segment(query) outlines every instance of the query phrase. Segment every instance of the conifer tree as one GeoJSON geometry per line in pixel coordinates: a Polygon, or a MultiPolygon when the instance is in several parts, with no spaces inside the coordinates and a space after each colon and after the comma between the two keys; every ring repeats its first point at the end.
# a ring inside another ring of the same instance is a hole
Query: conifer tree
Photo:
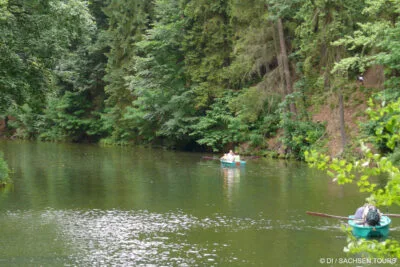
{"type": "Polygon", "coordinates": [[[230,55],[232,47],[231,29],[229,23],[229,9],[228,0],[220,0],[216,1],[210,0],[191,0],[184,1],[185,37],[183,44],[183,50],[185,57],[185,73],[187,74],[189,86],[193,87],[196,95],[196,108],[201,109],[206,109],[212,102],[213,98],[220,96],[224,89],[230,82],[223,76],[223,69],[230,65],[230,55]]]}
{"type": "Polygon", "coordinates": [[[130,89],[135,99],[123,118],[125,122],[129,122],[130,127],[136,138],[140,137],[144,141],[148,142],[160,138],[166,140],[165,144],[183,146],[190,141],[189,132],[190,122],[194,113],[192,106],[193,98],[190,89],[186,85],[186,81],[184,69],[184,55],[182,51],[182,43],[184,36],[183,28],[184,22],[182,11],[179,7],[179,1],[163,0],[156,0],[154,6],[154,22],[151,29],[147,30],[142,40],[136,43],[137,55],[134,59],[135,74],[127,77],[130,89]]]}
{"type": "Polygon", "coordinates": [[[107,119],[113,132],[113,136],[118,139],[126,134],[126,126],[121,120],[126,107],[130,105],[134,98],[128,87],[127,77],[134,74],[135,72],[133,67],[135,63],[134,59],[137,53],[135,44],[141,40],[145,31],[151,22],[151,9],[152,3],[145,0],[112,0],[104,10],[108,18],[108,28],[105,34],[105,37],[110,48],[109,52],[106,54],[108,59],[106,70],[106,75],[103,77],[106,83],[105,90],[107,97],[106,104],[108,108],[108,112],[107,119]]]}

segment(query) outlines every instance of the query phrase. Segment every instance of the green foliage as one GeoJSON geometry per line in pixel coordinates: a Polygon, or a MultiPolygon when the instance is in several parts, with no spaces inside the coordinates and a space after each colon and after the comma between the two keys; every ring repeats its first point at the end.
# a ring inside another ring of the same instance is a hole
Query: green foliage
{"type": "Polygon", "coordinates": [[[285,145],[288,155],[292,156],[297,159],[304,160],[304,152],[311,149],[315,149],[321,147],[323,143],[322,144],[321,140],[325,133],[325,127],[322,123],[317,123],[307,120],[295,119],[293,115],[289,112],[285,111],[285,109],[290,101],[294,101],[296,94],[292,94],[287,97],[285,101],[280,104],[280,108],[277,110],[280,114],[280,121],[279,126],[283,131],[283,135],[281,138],[282,143],[285,145]]]}
{"type": "Polygon", "coordinates": [[[398,168],[394,166],[392,162],[379,154],[374,154],[366,146],[362,144],[362,151],[364,152],[364,156],[361,160],[332,159],[326,155],[320,154],[315,151],[305,152],[306,161],[310,163],[310,165],[322,170],[326,170],[331,177],[340,184],[352,183],[356,180],[359,187],[361,192],[368,192],[372,195],[368,198],[368,202],[372,202],[379,206],[389,206],[393,204],[400,205],[400,191],[397,185],[400,181],[400,173],[398,168]],[[371,178],[381,174],[387,174],[388,178],[388,181],[384,188],[378,188],[378,184],[372,181],[371,178]]]}
{"type": "Polygon", "coordinates": [[[307,95],[305,96],[315,97],[330,91],[335,85],[336,78],[334,74],[340,74],[334,64],[343,57],[348,57],[346,63],[349,69],[346,69],[346,74],[350,73],[349,78],[359,74],[359,63],[354,61],[352,57],[353,53],[359,53],[359,51],[344,50],[343,47],[334,45],[338,39],[343,37],[344,34],[352,34],[357,27],[357,23],[364,21],[366,18],[360,14],[360,10],[365,5],[363,0],[359,1],[332,1],[319,0],[315,1],[302,1],[298,11],[295,16],[300,22],[296,30],[296,40],[298,40],[298,48],[295,53],[298,60],[297,69],[302,75],[302,83],[307,86],[304,91],[307,95]]]}
{"type": "Polygon", "coordinates": [[[299,4],[301,4],[302,0],[269,0],[265,1],[268,6],[271,13],[269,17],[271,18],[269,19],[275,20],[279,18],[288,18],[293,17],[296,13],[298,5],[299,4]]]}
{"type": "Polygon", "coordinates": [[[129,143],[133,137],[131,135],[133,132],[130,133],[128,128],[119,117],[122,112],[118,110],[113,110],[119,107],[114,107],[113,109],[107,108],[105,109],[104,113],[100,114],[100,118],[102,122],[103,128],[106,133],[103,138],[99,140],[100,144],[107,146],[110,145],[129,145],[129,143]]]}
{"type": "Polygon", "coordinates": [[[243,141],[249,142],[252,147],[263,147],[264,145],[265,137],[269,137],[274,136],[279,126],[279,116],[276,112],[278,108],[278,104],[281,98],[279,94],[264,90],[258,87],[254,87],[250,88],[244,88],[235,97],[230,97],[228,105],[230,110],[235,116],[238,124],[247,126],[247,128],[243,127],[247,131],[243,131],[243,141]]]}
{"type": "Polygon", "coordinates": [[[81,47],[88,44],[95,29],[95,25],[89,12],[85,1],[78,0],[60,1],[23,1],[12,0],[1,2],[2,10],[6,10],[7,14],[0,21],[0,28],[3,33],[0,38],[0,49],[2,53],[0,60],[0,114],[11,115],[16,119],[11,121],[9,126],[16,129],[15,137],[32,138],[38,135],[43,125],[43,110],[45,109],[47,96],[57,90],[57,78],[65,82],[63,90],[69,90],[69,85],[75,85],[79,83],[77,77],[79,72],[77,58],[83,56],[76,51],[82,51],[81,47]]]}
{"type": "Polygon", "coordinates": [[[185,35],[182,44],[182,50],[184,54],[185,72],[189,83],[192,84],[193,91],[196,95],[196,108],[201,109],[207,108],[212,102],[213,98],[221,96],[224,88],[229,82],[225,77],[224,72],[224,68],[228,66],[230,59],[231,45],[231,41],[228,11],[228,0],[222,0],[215,1],[209,0],[201,0],[199,1],[190,1],[184,7],[184,27],[185,35]]]}
{"type": "MultiPolygon", "coordinates": [[[[386,71],[386,89],[379,100],[385,100],[387,106],[399,97],[399,44],[400,28],[398,20],[399,6],[397,1],[383,0],[331,1],[223,0],[154,0],[116,0],[102,1],[68,0],[64,1],[48,0],[0,0],[0,102],[0,116],[12,115],[9,125],[15,137],[32,138],[39,136],[41,140],[96,141],[100,139],[105,143],[155,143],[177,148],[193,146],[197,142],[203,148],[217,150],[239,143],[246,143],[253,147],[264,148],[266,138],[276,135],[280,126],[284,132],[282,140],[288,153],[301,160],[303,151],[323,145],[324,126],[310,122],[308,109],[316,96],[327,95],[331,89],[352,90],[347,79],[366,70],[370,64],[383,64],[386,71]],[[275,23],[278,18],[282,21],[292,77],[295,82],[295,92],[284,99],[286,86],[282,66],[279,38],[275,23]],[[283,113],[289,104],[296,104],[296,114],[283,113]]],[[[367,122],[365,132],[382,151],[396,151],[398,143],[389,140],[397,115],[389,110],[385,115],[367,122]]]]}
{"type": "Polygon", "coordinates": [[[369,258],[376,258],[387,259],[391,262],[387,262],[394,265],[398,260],[400,256],[400,245],[398,241],[389,239],[380,242],[376,240],[370,239],[359,239],[353,236],[350,229],[347,229],[348,233],[347,241],[348,245],[344,249],[345,252],[354,254],[358,255],[362,255],[362,257],[369,258]]]}
{"type": "Polygon", "coordinates": [[[263,82],[264,75],[276,75],[272,70],[270,66],[275,64],[276,56],[274,37],[274,30],[271,23],[268,20],[267,9],[265,5],[265,1],[260,0],[242,1],[230,1],[229,11],[231,19],[230,26],[234,31],[234,40],[231,55],[231,61],[224,71],[224,75],[229,81],[230,88],[244,88],[262,82],[264,86],[268,86],[271,91],[276,91],[275,83],[270,82],[263,82]]]}
{"type": "MultiPolygon", "coordinates": [[[[379,48],[384,51],[377,55],[377,62],[387,67],[386,74],[388,77],[387,81],[385,81],[386,91],[382,93],[381,97],[386,101],[394,101],[400,97],[400,92],[399,88],[400,82],[400,78],[398,77],[398,73],[400,70],[400,51],[400,22],[397,18],[396,24],[391,27],[387,27],[384,32],[383,38],[378,44],[379,48]]],[[[400,8],[400,4],[396,2],[397,8],[397,16],[400,8]]]]}
{"type": "Polygon", "coordinates": [[[381,152],[392,152],[395,148],[399,146],[400,134],[400,126],[398,122],[400,119],[400,99],[394,102],[387,104],[383,101],[383,106],[378,106],[371,98],[369,102],[369,107],[366,112],[370,118],[366,124],[362,124],[364,130],[368,136],[368,140],[374,144],[379,148],[381,152]]]}
{"type": "Polygon", "coordinates": [[[1,2],[2,18],[0,22],[0,29],[2,33],[0,40],[0,51],[2,55],[0,59],[0,100],[0,112],[7,112],[6,108],[15,104],[20,105],[27,103],[34,109],[43,107],[39,104],[44,102],[46,93],[51,89],[52,70],[67,51],[85,37],[85,31],[94,27],[83,1],[77,0],[71,0],[66,3],[58,1],[41,1],[37,0],[25,1],[10,0],[1,2]]]}
{"type": "Polygon", "coordinates": [[[325,128],[322,124],[305,121],[299,121],[290,119],[286,119],[281,122],[280,126],[284,131],[283,137],[281,139],[283,143],[286,147],[289,154],[290,154],[297,159],[304,159],[304,152],[315,146],[317,142],[322,137],[325,132],[325,128]]]}
{"type": "Polygon", "coordinates": [[[28,104],[25,104],[21,106],[14,105],[13,109],[9,109],[9,114],[15,118],[15,119],[9,122],[9,130],[16,130],[14,137],[22,139],[33,139],[37,135],[39,131],[39,127],[41,118],[28,104]]]}
{"type": "Polygon", "coordinates": [[[0,20],[5,20],[11,15],[9,11],[7,9],[8,0],[0,0],[0,20]]]}
{"type": "Polygon", "coordinates": [[[237,114],[244,123],[249,124],[256,122],[259,118],[265,114],[273,114],[277,110],[280,99],[280,95],[275,94],[264,91],[256,87],[250,88],[244,88],[237,96],[232,98],[229,105],[233,112],[237,114]]]}
{"type": "Polygon", "coordinates": [[[159,137],[166,138],[176,145],[187,139],[193,113],[192,103],[193,95],[190,89],[185,87],[185,78],[183,68],[183,55],[181,51],[183,38],[182,26],[183,28],[182,12],[179,8],[178,1],[171,1],[159,0],[154,3],[154,14],[155,20],[151,29],[147,30],[143,40],[136,43],[137,51],[134,66],[135,74],[127,77],[129,88],[135,98],[131,106],[127,107],[122,119],[130,127],[130,131],[136,139],[139,135],[143,142],[150,142],[159,137]]]}
{"type": "Polygon", "coordinates": [[[197,141],[200,145],[205,145],[215,151],[219,151],[223,149],[228,145],[232,145],[244,142],[248,142],[253,147],[264,145],[264,140],[265,136],[270,136],[274,134],[278,126],[279,117],[274,112],[274,106],[269,106],[267,101],[263,98],[258,99],[252,98],[253,102],[245,100],[247,94],[252,94],[257,95],[257,90],[247,90],[242,92],[227,92],[221,97],[216,99],[209,110],[206,111],[206,115],[198,119],[197,123],[193,125],[191,135],[195,137],[197,141]],[[251,112],[255,110],[259,111],[255,114],[251,112]]]}
{"type": "MultiPolygon", "coordinates": [[[[96,141],[107,133],[101,118],[101,112],[103,111],[105,98],[103,77],[107,58],[103,54],[108,49],[101,39],[97,39],[101,29],[92,26],[95,18],[90,15],[88,7],[85,6],[85,10],[78,12],[74,11],[70,16],[77,16],[86,18],[79,31],[79,40],[75,41],[68,54],[63,57],[63,60],[58,63],[54,72],[54,88],[55,93],[48,95],[46,108],[41,116],[40,125],[40,131],[39,139],[49,141],[72,141],[77,142],[96,141]]],[[[91,10],[97,10],[105,7],[99,2],[92,2],[90,6],[91,10]]],[[[106,16],[102,13],[97,13],[96,21],[104,21],[106,16]]]]}
{"type": "Polygon", "coordinates": [[[123,114],[131,108],[127,109],[135,98],[129,88],[129,81],[130,77],[135,74],[135,66],[136,58],[138,53],[136,43],[141,41],[146,30],[151,21],[153,2],[142,0],[113,0],[103,9],[108,19],[108,28],[103,32],[104,42],[109,48],[106,54],[107,58],[106,72],[103,78],[106,83],[104,89],[107,96],[105,102],[107,109],[104,111],[109,112],[105,117],[112,120],[114,125],[107,127],[112,133],[112,139],[126,141],[134,137],[135,133],[133,129],[135,126],[128,125],[129,121],[124,118],[130,114],[123,114]]]}
{"type": "Polygon", "coordinates": [[[389,160],[395,164],[395,165],[400,166],[400,149],[398,146],[391,155],[390,154],[389,160]]]}
{"type": "Polygon", "coordinates": [[[216,99],[210,110],[206,111],[206,116],[200,118],[197,124],[193,125],[193,132],[190,134],[195,136],[199,145],[206,145],[216,152],[224,148],[224,146],[230,143],[236,143],[244,140],[243,132],[247,130],[247,126],[240,123],[239,121],[230,110],[228,106],[228,101],[232,94],[226,94],[225,97],[216,99]]]}
{"type": "MultiPolygon", "coordinates": [[[[400,57],[398,50],[400,41],[399,36],[400,29],[398,22],[398,15],[400,6],[398,1],[376,0],[367,0],[365,5],[361,6],[359,10],[362,9],[362,13],[369,21],[361,21],[357,24],[358,29],[343,37],[335,41],[332,45],[339,46],[346,46],[349,51],[354,51],[352,56],[342,59],[339,63],[335,64],[333,71],[338,71],[346,73],[350,70],[356,70],[362,72],[369,66],[373,64],[381,64],[388,67],[388,73],[392,74],[392,70],[398,70],[399,66],[398,64],[400,57]]],[[[398,84],[398,79],[395,74],[394,77],[390,77],[386,83],[391,88],[394,84],[398,84]]]]}
{"type": "Polygon", "coordinates": [[[87,115],[86,110],[90,105],[85,96],[85,92],[67,92],[60,98],[48,98],[48,106],[42,119],[40,126],[41,128],[39,137],[41,140],[52,141],[87,141],[99,139],[104,134],[105,130],[99,113],[93,112],[87,115]]]}
{"type": "MultiPolygon", "coordinates": [[[[361,148],[363,154],[363,158],[357,160],[351,159],[332,159],[328,156],[313,151],[309,152],[305,152],[306,161],[311,165],[319,169],[324,170],[340,184],[351,183],[356,182],[361,192],[366,192],[370,193],[367,202],[380,206],[400,205],[400,170],[393,163],[390,159],[381,154],[373,154],[370,149],[362,143],[361,148]],[[382,188],[372,179],[379,175],[385,175],[387,182],[382,188]]],[[[400,140],[399,130],[400,124],[399,115],[399,100],[384,106],[377,107],[370,101],[371,108],[367,112],[371,120],[376,122],[376,130],[372,140],[384,141],[387,147],[392,149],[397,146],[400,140]]],[[[383,255],[391,257],[400,257],[400,248],[397,242],[389,240],[379,243],[376,241],[357,241],[351,237],[347,248],[352,254],[361,251],[373,253],[373,255],[383,255]]]]}
{"type": "Polygon", "coordinates": [[[3,157],[3,155],[4,154],[0,153],[0,185],[2,185],[7,184],[10,180],[9,176],[9,172],[10,172],[7,164],[3,157]]]}
{"type": "Polygon", "coordinates": [[[109,26],[104,35],[110,51],[106,54],[108,59],[107,63],[106,72],[104,79],[107,84],[105,88],[108,97],[107,102],[110,108],[116,105],[123,108],[130,104],[133,99],[127,85],[125,77],[134,73],[132,66],[134,63],[134,58],[136,54],[135,43],[141,40],[143,34],[150,19],[149,14],[150,7],[152,3],[144,0],[112,0],[104,10],[109,22],[109,26]]]}

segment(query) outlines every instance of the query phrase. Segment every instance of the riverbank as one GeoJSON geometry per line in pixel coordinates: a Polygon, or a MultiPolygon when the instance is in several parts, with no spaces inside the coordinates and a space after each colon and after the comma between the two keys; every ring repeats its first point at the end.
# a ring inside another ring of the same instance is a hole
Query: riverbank
{"type": "MultiPolygon", "coordinates": [[[[344,152],[355,154],[359,153],[358,142],[360,136],[359,123],[367,121],[364,112],[367,107],[367,101],[373,92],[369,84],[362,86],[358,86],[354,85],[357,89],[349,94],[344,96],[344,120],[345,136],[347,143],[343,152],[340,122],[340,108],[337,93],[327,93],[316,98],[312,102],[321,104],[315,104],[307,109],[312,122],[324,125],[325,131],[321,137],[316,142],[319,149],[332,156],[338,156],[344,152]]],[[[242,155],[253,155],[276,158],[287,158],[292,156],[290,149],[286,146],[282,140],[283,134],[283,129],[278,129],[274,137],[265,138],[262,145],[254,147],[247,143],[236,144],[232,143],[227,145],[226,149],[234,149],[242,155]]],[[[9,139],[18,139],[18,131],[6,129],[6,125],[14,120],[12,118],[0,120],[0,138],[9,139]]],[[[129,146],[133,144],[129,142],[113,142],[107,139],[98,143],[103,146],[129,146]]],[[[213,152],[208,148],[197,145],[197,149],[194,145],[190,151],[213,152]]],[[[148,146],[171,149],[171,147],[161,145],[149,144],[144,146],[148,146]]]]}

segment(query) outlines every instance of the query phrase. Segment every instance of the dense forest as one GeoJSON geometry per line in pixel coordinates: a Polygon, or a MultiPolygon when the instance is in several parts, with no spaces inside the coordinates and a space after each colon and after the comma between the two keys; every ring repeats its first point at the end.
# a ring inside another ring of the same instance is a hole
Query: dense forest
{"type": "MultiPolygon", "coordinates": [[[[181,150],[216,152],[232,149],[242,154],[255,154],[301,159],[324,171],[340,184],[356,182],[361,192],[371,192],[368,202],[387,207],[400,204],[400,143],[400,0],[152,0],[0,0],[0,135],[6,138],[78,143],[89,142],[105,145],[149,145],[181,150]],[[384,174],[387,178],[385,185],[378,185],[373,178],[384,174]]],[[[400,257],[400,244],[392,239],[381,242],[349,239],[348,251],[400,257]]],[[[7,183],[9,168],[0,154],[0,186],[7,183]]]]}
{"type": "Polygon", "coordinates": [[[368,102],[370,111],[398,102],[400,77],[400,2],[391,0],[247,0],[152,0],[0,0],[0,118],[3,122],[1,134],[8,137],[49,141],[96,142],[103,144],[142,144],[194,151],[218,151],[233,148],[242,153],[266,153],[302,159],[306,150],[313,149],[326,150],[334,132],[327,130],[330,119],[318,119],[315,115],[324,110],[331,116],[337,116],[336,124],[340,135],[340,153],[354,150],[359,135],[368,136],[381,152],[399,156],[398,141],[386,142],[391,138],[381,132],[399,129],[399,111],[398,106],[369,120],[364,113],[368,102]],[[345,110],[364,107],[352,113],[360,122],[360,130],[354,135],[354,125],[348,123],[345,110]],[[381,126],[382,121],[389,122],[389,130],[381,126]]]}

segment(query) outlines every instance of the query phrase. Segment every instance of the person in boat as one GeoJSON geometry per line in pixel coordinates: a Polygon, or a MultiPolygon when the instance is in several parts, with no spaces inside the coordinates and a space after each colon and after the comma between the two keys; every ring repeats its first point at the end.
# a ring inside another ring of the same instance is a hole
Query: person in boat
{"type": "Polygon", "coordinates": [[[227,152],[227,161],[232,162],[234,162],[235,154],[231,149],[228,154],[227,152]]]}
{"type": "Polygon", "coordinates": [[[355,213],[354,218],[355,219],[362,220],[364,224],[365,224],[369,226],[375,226],[380,225],[380,221],[382,214],[374,205],[369,204],[365,204],[364,206],[358,208],[355,213]]]}
{"type": "Polygon", "coordinates": [[[220,159],[227,162],[232,162],[232,157],[228,154],[230,153],[225,153],[220,159]]]}
{"type": "Polygon", "coordinates": [[[232,160],[232,162],[239,162],[241,161],[240,156],[239,154],[235,154],[231,149],[229,152],[230,157],[234,158],[232,160]]]}
{"type": "Polygon", "coordinates": [[[225,153],[223,157],[221,159],[228,162],[240,162],[240,156],[235,154],[231,149],[229,152],[230,153],[225,153]]]}

